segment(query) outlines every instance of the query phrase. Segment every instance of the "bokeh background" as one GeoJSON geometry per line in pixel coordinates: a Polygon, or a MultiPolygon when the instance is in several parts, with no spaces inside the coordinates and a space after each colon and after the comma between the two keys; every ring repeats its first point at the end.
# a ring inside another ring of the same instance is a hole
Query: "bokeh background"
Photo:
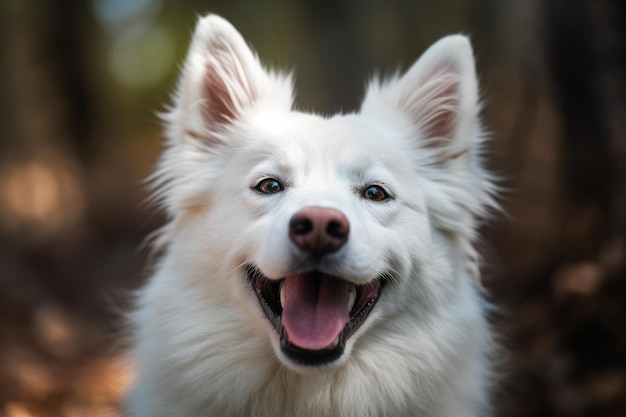
{"type": "Polygon", "coordinates": [[[269,65],[296,69],[299,107],[328,113],[356,108],[366,79],[378,69],[384,73],[408,66],[427,46],[445,34],[460,32],[470,35],[474,43],[485,103],[484,117],[493,137],[490,166],[500,174],[508,191],[502,200],[506,213],[483,227],[484,281],[500,311],[492,318],[508,354],[501,367],[505,378],[493,398],[501,416],[626,416],[626,286],[625,279],[626,199],[626,2],[619,0],[393,0],[383,1],[363,0],[202,0],[1,0],[0,5],[0,417],[119,416],[116,406],[131,378],[118,343],[131,292],[149,276],[150,252],[141,242],[164,221],[160,213],[144,203],[147,193],[142,181],[150,172],[162,147],[161,128],[156,114],[168,100],[197,15],[212,11],[231,20],[269,65]]]}

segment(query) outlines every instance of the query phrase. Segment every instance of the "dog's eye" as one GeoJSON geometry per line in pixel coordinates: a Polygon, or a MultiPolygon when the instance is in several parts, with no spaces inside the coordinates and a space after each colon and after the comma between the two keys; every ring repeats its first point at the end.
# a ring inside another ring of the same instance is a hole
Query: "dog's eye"
{"type": "Polygon", "coordinates": [[[377,185],[371,185],[363,190],[362,194],[363,198],[373,201],[382,201],[386,200],[390,197],[385,190],[381,186],[377,185]]]}
{"type": "Polygon", "coordinates": [[[254,188],[257,191],[263,194],[272,194],[280,192],[284,189],[283,185],[277,180],[273,178],[266,178],[257,184],[254,188]]]}

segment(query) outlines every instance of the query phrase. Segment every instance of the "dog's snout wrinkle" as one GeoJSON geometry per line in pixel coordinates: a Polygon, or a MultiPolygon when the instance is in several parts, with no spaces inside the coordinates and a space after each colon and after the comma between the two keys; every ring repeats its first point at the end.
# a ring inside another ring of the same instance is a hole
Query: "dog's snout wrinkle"
{"type": "Polygon", "coordinates": [[[343,213],[334,209],[322,207],[308,207],[299,211],[292,216],[289,225],[289,236],[292,242],[301,250],[311,253],[316,256],[321,256],[325,254],[335,252],[345,244],[348,238],[350,227],[348,220],[343,213]]]}

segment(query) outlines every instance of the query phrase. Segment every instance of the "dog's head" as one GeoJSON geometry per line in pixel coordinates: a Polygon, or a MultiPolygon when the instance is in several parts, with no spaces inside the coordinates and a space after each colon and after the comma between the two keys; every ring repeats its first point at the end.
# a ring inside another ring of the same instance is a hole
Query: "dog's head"
{"type": "Polygon", "coordinates": [[[199,290],[241,306],[241,314],[265,323],[261,331],[267,332],[281,361],[296,370],[336,366],[346,361],[358,340],[375,331],[381,318],[392,320],[399,312],[420,321],[449,297],[460,279],[466,279],[475,267],[472,243],[476,221],[491,204],[491,184],[480,162],[481,142],[477,85],[471,46],[464,36],[451,36],[438,41],[404,75],[370,83],[360,112],[326,117],[293,110],[291,77],[265,70],[234,27],[216,15],[200,19],[184,67],[173,109],[166,115],[168,144],[155,177],[164,206],[172,218],[163,235],[168,251],[176,253],[184,273],[172,279],[189,279],[199,290]]]}

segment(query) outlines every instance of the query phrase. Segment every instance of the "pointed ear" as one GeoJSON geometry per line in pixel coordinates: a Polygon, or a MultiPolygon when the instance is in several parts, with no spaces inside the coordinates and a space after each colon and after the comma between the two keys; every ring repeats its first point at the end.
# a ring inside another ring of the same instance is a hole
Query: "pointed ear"
{"type": "Polygon", "coordinates": [[[472,49],[468,39],[460,35],[454,35],[443,38],[430,47],[410,69],[402,76],[383,83],[373,82],[369,87],[361,109],[361,113],[396,124],[408,123],[419,148],[430,148],[438,162],[445,162],[466,152],[471,145],[472,137],[476,135],[479,108],[477,83],[472,49]]]}
{"type": "Polygon", "coordinates": [[[396,140],[401,149],[408,151],[408,156],[423,181],[423,188],[434,224],[441,229],[453,231],[466,237],[469,243],[474,239],[476,219],[485,217],[491,210],[497,210],[498,205],[494,198],[498,190],[493,177],[483,166],[483,158],[485,138],[481,131],[478,115],[480,109],[474,59],[469,41],[465,36],[455,35],[443,38],[430,47],[405,74],[382,83],[375,81],[368,88],[361,111],[364,116],[381,122],[393,134],[389,140],[396,140]]]}
{"type": "Polygon", "coordinates": [[[183,133],[204,138],[208,135],[210,140],[217,140],[215,134],[241,119],[245,111],[262,102],[267,108],[279,107],[288,111],[292,105],[292,88],[291,77],[266,71],[236,29],[228,22],[219,16],[209,15],[198,21],[184,66],[174,110],[168,121],[177,121],[185,126],[183,133]]]}

